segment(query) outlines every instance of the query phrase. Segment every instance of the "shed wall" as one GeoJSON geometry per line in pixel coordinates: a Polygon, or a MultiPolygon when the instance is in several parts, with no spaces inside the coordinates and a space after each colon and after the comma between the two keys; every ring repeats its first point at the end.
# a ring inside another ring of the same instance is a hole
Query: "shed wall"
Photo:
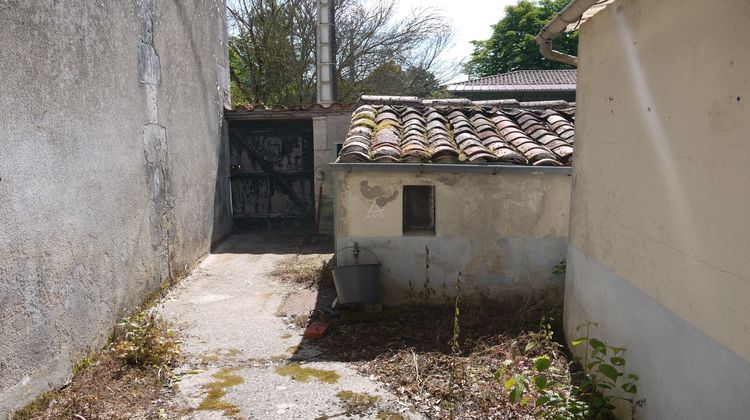
{"type": "Polygon", "coordinates": [[[576,135],[568,274],[566,282],[566,330],[572,335],[576,325],[586,320],[599,321],[598,336],[628,348],[628,367],[640,375],[639,389],[646,400],[642,418],[743,418],[750,409],[750,399],[737,397],[750,387],[750,267],[747,257],[750,246],[750,224],[746,223],[750,202],[746,119],[750,112],[750,34],[747,30],[750,3],[738,0],[706,1],[667,0],[663,1],[621,0],[611,5],[581,26],[576,135]]]}
{"type": "Polygon", "coordinates": [[[333,113],[313,118],[314,155],[315,167],[315,189],[316,199],[321,199],[318,195],[322,188],[321,217],[320,233],[331,236],[334,232],[333,216],[334,212],[334,175],[330,169],[329,164],[335,161],[337,157],[336,144],[343,142],[349,129],[351,115],[347,113],[333,113]]]}
{"type": "Polygon", "coordinates": [[[384,172],[361,169],[349,172],[343,169],[335,172],[336,247],[350,246],[355,241],[372,250],[383,261],[383,303],[394,304],[418,298],[428,285],[431,290],[429,300],[438,301],[455,296],[455,281],[462,274],[461,292],[463,296],[500,298],[507,294],[525,293],[535,289],[562,285],[562,279],[552,274],[552,268],[565,257],[568,228],[570,177],[565,175],[533,175],[530,167],[528,173],[474,173],[448,172],[419,174],[415,171],[384,172]],[[430,185],[435,187],[435,235],[403,235],[403,185],[430,185]],[[426,262],[429,251],[429,270],[426,262]]]}
{"type": "Polygon", "coordinates": [[[139,303],[164,280],[185,272],[208,251],[212,241],[226,236],[232,223],[228,205],[227,154],[222,115],[228,87],[225,10],[223,1],[140,0],[124,2],[0,2],[0,190],[0,418],[42,391],[62,384],[70,375],[73,362],[89,350],[103,345],[115,320],[139,303]]]}

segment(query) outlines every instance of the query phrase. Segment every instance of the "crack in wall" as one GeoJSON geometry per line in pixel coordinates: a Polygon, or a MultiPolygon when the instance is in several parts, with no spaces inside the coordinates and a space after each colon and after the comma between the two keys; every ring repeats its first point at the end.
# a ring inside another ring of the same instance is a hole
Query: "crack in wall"
{"type": "Polygon", "coordinates": [[[154,46],[154,16],[156,12],[156,0],[138,0],[136,9],[137,17],[139,21],[138,62],[139,81],[144,85],[147,103],[146,108],[147,123],[143,126],[143,143],[147,174],[147,180],[151,194],[151,203],[149,219],[151,246],[158,256],[161,263],[159,268],[160,280],[168,278],[172,273],[172,251],[170,246],[174,236],[173,211],[173,204],[168,195],[170,179],[167,166],[168,156],[167,129],[159,123],[158,112],[158,93],[160,85],[160,58],[154,46]]]}

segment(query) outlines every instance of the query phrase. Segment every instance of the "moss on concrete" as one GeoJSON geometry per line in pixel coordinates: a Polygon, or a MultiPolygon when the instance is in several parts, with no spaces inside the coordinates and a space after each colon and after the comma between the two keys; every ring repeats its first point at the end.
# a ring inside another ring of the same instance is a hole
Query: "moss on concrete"
{"type": "Polygon", "coordinates": [[[337,397],[344,403],[347,413],[352,414],[357,414],[365,412],[375,407],[380,398],[377,396],[370,395],[366,393],[359,393],[347,390],[343,390],[337,393],[337,397]]]}
{"type": "Polygon", "coordinates": [[[290,378],[300,382],[308,382],[311,377],[317,379],[322,382],[331,384],[339,382],[339,375],[335,371],[329,370],[325,370],[303,367],[298,363],[290,364],[276,367],[275,372],[280,375],[285,376],[289,376],[290,378]]]}
{"type": "Polygon", "coordinates": [[[244,383],[244,378],[234,373],[240,368],[224,368],[211,376],[218,380],[203,385],[203,388],[209,392],[196,410],[215,411],[222,411],[225,416],[233,416],[239,414],[239,408],[234,404],[221,399],[227,394],[227,388],[239,385],[244,383]]]}

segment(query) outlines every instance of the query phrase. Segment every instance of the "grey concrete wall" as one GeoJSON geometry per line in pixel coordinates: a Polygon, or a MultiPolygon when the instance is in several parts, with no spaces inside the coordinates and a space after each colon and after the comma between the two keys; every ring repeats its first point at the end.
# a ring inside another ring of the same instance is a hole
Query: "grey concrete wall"
{"type": "Polygon", "coordinates": [[[222,111],[227,87],[226,29],[223,1],[142,0],[123,2],[89,2],[81,0],[61,2],[0,2],[0,240],[0,415],[20,406],[41,391],[61,384],[70,376],[72,363],[88,349],[103,345],[114,322],[169,277],[183,273],[209,251],[211,240],[223,237],[229,228],[225,142],[222,111]]]}
{"type": "MultiPolygon", "coordinates": [[[[493,174],[491,166],[476,174],[462,170],[419,173],[416,169],[385,171],[361,169],[348,170],[346,165],[336,167],[335,176],[336,244],[337,250],[356,242],[373,251],[382,261],[382,303],[393,304],[418,300],[442,302],[456,295],[455,284],[461,272],[461,294],[466,297],[499,299],[550,287],[562,287],[563,279],[551,271],[565,256],[566,251],[570,200],[570,177],[564,174],[545,174],[541,168],[515,168],[517,172],[493,174]],[[435,187],[435,235],[412,235],[403,233],[403,185],[431,185],[435,187]]],[[[344,254],[339,264],[351,263],[350,254],[344,254]]]]}

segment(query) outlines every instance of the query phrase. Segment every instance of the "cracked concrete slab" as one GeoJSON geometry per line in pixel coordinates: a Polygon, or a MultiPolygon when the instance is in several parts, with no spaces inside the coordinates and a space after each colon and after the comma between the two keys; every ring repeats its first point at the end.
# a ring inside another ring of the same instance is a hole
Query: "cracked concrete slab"
{"type": "Polygon", "coordinates": [[[179,326],[183,340],[184,363],[175,371],[180,378],[178,398],[193,410],[184,417],[194,419],[245,418],[252,419],[284,418],[293,419],[342,418],[377,418],[378,413],[398,414],[406,418],[416,418],[407,406],[370,378],[361,375],[345,363],[320,360],[321,352],[307,342],[302,346],[302,330],[279,316],[285,297],[299,293],[301,286],[275,280],[269,274],[277,264],[298,253],[310,255],[330,253],[328,249],[310,246],[294,235],[274,233],[261,233],[249,235],[234,235],[207,257],[192,274],[173,288],[158,307],[163,317],[179,326]],[[364,396],[371,404],[354,409],[338,394],[344,391],[364,396]],[[315,378],[320,372],[328,382],[315,378]],[[280,367],[287,367],[283,372],[276,371],[280,367]]]}

